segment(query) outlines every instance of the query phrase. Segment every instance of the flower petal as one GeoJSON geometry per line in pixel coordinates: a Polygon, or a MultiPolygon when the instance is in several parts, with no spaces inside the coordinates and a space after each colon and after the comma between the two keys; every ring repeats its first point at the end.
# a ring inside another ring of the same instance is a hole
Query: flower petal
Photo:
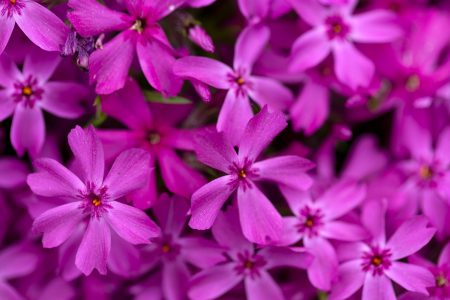
{"type": "Polygon", "coordinates": [[[0,299],[17,300],[23,300],[26,299],[17,292],[11,285],[5,282],[0,282],[0,299]]]}
{"type": "Polygon", "coordinates": [[[185,263],[180,261],[175,260],[171,262],[164,263],[162,269],[162,288],[166,299],[185,299],[189,284],[190,273],[185,263]]]}
{"type": "Polygon", "coordinates": [[[103,147],[97,135],[93,126],[92,125],[85,129],[78,126],[71,130],[68,136],[68,142],[78,164],[79,163],[81,168],[82,178],[86,183],[88,182],[93,183],[96,187],[100,187],[103,181],[104,173],[104,156],[103,147]]]}
{"type": "Polygon", "coordinates": [[[391,42],[401,37],[403,33],[398,23],[398,17],[393,13],[386,10],[380,10],[373,10],[353,16],[349,20],[349,24],[352,29],[350,33],[350,37],[357,42],[366,43],[382,43],[391,42]]]}
{"type": "Polygon", "coordinates": [[[71,236],[84,217],[86,216],[80,207],[81,203],[78,201],[56,207],[45,212],[36,218],[33,224],[33,231],[43,233],[43,246],[46,248],[52,248],[60,246],[63,243],[71,236]]]}
{"type": "Polygon", "coordinates": [[[189,56],[180,59],[176,61],[173,68],[174,74],[183,78],[190,79],[195,79],[199,81],[219,89],[228,89],[231,85],[228,79],[228,75],[233,73],[232,69],[226,65],[221,62],[209,58],[203,57],[189,56]]]}
{"type": "Polygon", "coordinates": [[[324,237],[344,241],[360,241],[369,238],[370,236],[367,230],[366,230],[361,226],[358,225],[340,221],[334,221],[332,222],[327,222],[325,226],[321,229],[321,233],[324,237]]]}
{"type": "Polygon", "coordinates": [[[429,222],[427,218],[423,216],[418,216],[410,219],[403,223],[395,232],[389,240],[385,246],[392,250],[392,258],[394,260],[403,258],[415,253],[427,244],[431,240],[437,230],[433,228],[426,227],[429,222]]]}
{"type": "Polygon", "coordinates": [[[27,165],[23,162],[16,158],[4,156],[0,158],[0,174],[9,174],[6,176],[0,176],[0,188],[5,189],[12,189],[20,187],[25,185],[27,176],[29,172],[27,165]]]}
{"type": "Polygon", "coordinates": [[[288,108],[292,103],[294,99],[292,94],[290,90],[286,87],[277,81],[270,78],[252,76],[250,80],[253,87],[249,90],[250,97],[261,106],[268,105],[268,107],[277,110],[284,110],[288,108]]]}
{"type": "Polygon", "coordinates": [[[160,225],[163,232],[172,234],[174,237],[178,237],[181,233],[185,225],[188,216],[188,212],[190,208],[185,198],[176,195],[172,196],[168,196],[168,194],[162,194],[154,205],[153,210],[159,225],[160,225]]]}
{"type": "Polygon", "coordinates": [[[308,268],[308,277],[312,285],[322,290],[326,290],[326,291],[331,289],[331,283],[337,274],[338,263],[338,259],[335,251],[333,247],[327,240],[320,237],[315,237],[310,239],[305,237],[304,244],[307,250],[314,255],[314,259],[311,264],[308,268]]]}
{"type": "Polygon", "coordinates": [[[254,278],[248,277],[245,278],[245,284],[247,299],[250,300],[271,299],[272,300],[281,300],[285,299],[282,292],[280,288],[273,278],[264,270],[259,271],[259,275],[254,278]]]}
{"type": "Polygon", "coordinates": [[[361,260],[353,260],[345,263],[340,266],[339,265],[337,281],[332,287],[328,300],[334,300],[347,299],[352,295],[363,285],[365,278],[365,274],[361,268],[361,260]]]}
{"type": "Polygon", "coordinates": [[[435,156],[442,164],[447,166],[450,162],[450,156],[447,154],[450,153],[450,128],[446,128],[442,133],[440,133],[438,142],[436,147],[435,156]]]}
{"type": "Polygon", "coordinates": [[[108,188],[108,195],[113,199],[118,199],[132,192],[144,187],[149,177],[149,173],[154,171],[149,168],[151,158],[149,153],[142,149],[131,149],[121,153],[114,162],[107,176],[104,181],[104,186],[108,188]]]}
{"type": "Polygon", "coordinates": [[[59,117],[73,119],[81,116],[86,110],[81,101],[88,96],[89,90],[83,85],[72,82],[48,82],[44,88],[44,96],[41,102],[41,107],[45,110],[59,117]]]}
{"type": "Polygon", "coordinates": [[[0,122],[4,120],[13,114],[16,104],[11,98],[11,94],[9,90],[3,89],[5,90],[0,90],[0,122]]]}
{"type": "Polygon", "coordinates": [[[296,249],[295,250],[287,247],[266,247],[257,253],[267,258],[267,263],[265,267],[268,269],[276,267],[292,267],[301,269],[305,269],[310,266],[314,259],[314,256],[307,252],[304,248],[296,249]]]}
{"type": "Polygon", "coordinates": [[[16,81],[18,77],[19,79],[22,75],[18,68],[16,64],[8,55],[5,54],[0,56],[0,85],[6,88],[14,87],[13,86],[16,81]]]}
{"type": "Polygon", "coordinates": [[[105,217],[107,222],[116,233],[123,239],[132,244],[146,244],[150,243],[149,239],[158,236],[160,232],[160,230],[156,224],[141,210],[131,206],[115,201],[113,201],[108,204],[112,206],[108,211],[108,213],[105,217]]]}
{"type": "Polygon", "coordinates": [[[394,300],[396,299],[394,290],[392,284],[388,278],[384,275],[380,276],[373,276],[367,273],[365,280],[363,290],[362,300],[394,300]]]}
{"type": "Polygon", "coordinates": [[[2,281],[15,278],[22,277],[31,273],[35,270],[39,260],[39,256],[29,248],[27,244],[19,244],[3,249],[0,253],[0,263],[2,267],[0,270],[0,278],[2,278],[2,281]]]}
{"type": "Polygon", "coordinates": [[[14,18],[17,24],[29,39],[35,44],[44,50],[49,51],[60,51],[65,42],[69,32],[69,28],[52,12],[48,9],[33,1],[27,1],[22,9],[20,14],[13,14],[14,18]]]}
{"type": "Polygon", "coordinates": [[[234,190],[229,184],[233,176],[227,175],[218,178],[208,183],[199,189],[192,195],[191,204],[191,208],[192,216],[189,222],[189,226],[192,228],[201,230],[210,228],[213,224],[222,206],[234,190]]]}
{"type": "Polygon", "coordinates": [[[94,0],[69,0],[68,5],[72,10],[67,13],[67,17],[76,29],[79,34],[85,37],[90,37],[113,31],[120,31],[132,26],[132,18],[123,13],[109,9],[108,7],[94,0]],[[101,15],[101,18],[97,17],[101,15]]]}
{"type": "Polygon", "coordinates": [[[267,197],[253,184],[251,186],[244,188],[238,188],[237,198],[238,202],[240,220],[243,234],[249,241],[260,244],[265,244],[276,241],[280,239],[283,226],[283,222],[281,216],[267,197]]]}
{"type": "Polygon", "coordinates": [[[105,275],[107,271],[107,261],[109,256],[111,245],[111,233],[108,225],[103,218],[91,218],[76,255],[75,264],[80,271],[87,276],[90,275],[94,268],[98,270],[100,274],[105,275]]]}
{"type": "Polygon", "coordinates": [[[393,262],[389,269],[385,270],[386,275],[405,289],[410,291],[422,293],[428,295],[427,287],[431,287],[435,285],[435,280],[433,275],[430,271],[425,268],[411,264],[404,263],[400,262],[393,262]]]}
{"type": "Polygon", "coordinates": [[[237,39],[235,46],[234,70],[245,70],[246,73],[249,74],[254,64],[261,54],[269,39],[270,35],[270,31],[268,27],[260,24],[256,24],[258,25],[248,26],[242,31],[237,39]]]}
{"type": "Polygon", "coordinates": [[[300,36],[294,43],[292,47],[291,60],[289,70],[293,72],[302,72],[308,69],[317,65],[325,59],[329,54],[331,50],[330,43],[326,34],[322,28],[318,28],[309,31],[300,36]]]}
{"type": "Polygon", "coordinates": [[[288,155],[267,159],[253,164],[253,168],[257,170],[258,175],[261,179],[273,181],[295,189],[306,190],[312,185],[313,181],[306,173],[306,171],[314,167],[314,164],[310,161],[301,157],[292,155],[288,155]]]}
{"type": "Polygon", "coordinates": [[[212,267],[199,272],[191,279],[189,292],[188,293],[190,299],[206,300],[218,298],[236,285],[242,280],[242,276],[236,274],[235,265],[230,263],[212,267]]]}
{"type": "Polygon", "coordinates": [[[15,22],[14,18],[3,17],[0,23],[0,55],[2,54],[7,45],[9,41],[14,28],[15,22]]]}
{"type": "Polygon", "coordinates": [[[17,105],[14,113],[11,131],[11,142],[18,155],[22,156],[27,150],[31,157],[35,157],[41,150],[43,146],[45,138],[45,123],[42,111],[36,105],[32,108],[25,107],[22,105],[17,105]]]}
{"type": "Polygon", "coordinates": [[[99,94],[109,94],[124,87],[126,81],[128,77],[128,72],[134,57],[134,53],[136,46],[136,42],[137,36],[132,32],[126,31],[121,33],[108,42],[101,48],[92,53],[89,59],[89,70],[90,82],[97,82],[96,87],[96,92],[99,94]]]}
{"type": "Polygon", "coordinates": [[[247,158],[251,161],[254,161],[259,155],[272,141],[287,125],[286,118],[281,112],[269,112],[267,107],[264,107],[261,111],[250,120],[247,125],[243,134],[239,147],[239,157],[242,159],[247,158]]]}
{"type": "Polygon", "coordinates": [[[185,237],[179,240],[179,242],[182,247],[182,254],[185,260],[190,263],[202,269],[206,268],[211,267],[219,263],[227,260],[224,254],[225,249],[216,243],[201,237],[185,237]]]}
{"type": "Polygon", "coordinates": [[[327,12],[321,4],[316,0],[287,0],[287,2],[292,5],[296,12],[300,15],[302,19],[310,25],[315,26],[321,24],[326,17],[327,16],[327,12]]]}
{"type": "Polygon", "coordinates": [[[23,76],[26,77],[31,76],[35,77],[39,79],[40,83],[44,83],[48,81],[53,74],[55,70],[61,62],[61,57],[59,53],[36,50],[25,57],[23,68],[23,76]]]}
{"type": "Polygon", "coordinates": [[[46,158],[42,158],[34,161],[34,165],[38,172],[28,175],[27,182],[33,192],[38,195],[48,197],[70,197],[75,198],[78,193],[85,190],[85,186],[78,177],[73,174],[72,172],[55,160],[46,158]]]}
{"type": "Polygon", "coordinates": [[[238,0],[239,9],[246,18],[246,19],[250,21],[255,20],[255,21],[264,19],[268,16],[269,12],[269,9],[271,5],[272,4],[270,0],[261,0],[257,2],[256,2],[252,0],[238,0]]]}

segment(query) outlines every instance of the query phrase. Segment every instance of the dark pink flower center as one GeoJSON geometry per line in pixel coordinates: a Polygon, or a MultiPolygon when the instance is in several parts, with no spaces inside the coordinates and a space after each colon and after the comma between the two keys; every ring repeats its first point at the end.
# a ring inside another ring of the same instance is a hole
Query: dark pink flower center
{"type": "Polygon", "coordinates": [[[244,159],[243,163],[236,162],[228,169],[230,169],[230,173],[233,177],[231,183],[231,185],[236,186],[240,186],[245,189],[251,186],[251,180],[258,177],[258,170],[252,167],[252,160],[251,162],[248,158],[244,159]]]}
{"type": "Polygon", "coordinates": [[[319,209],[308,207],[310,206],[306,206],[300,210],[299,224],[298,222],[297,226],[298,232],[299,232],[309,237],[313,237],[318,235],[320,229],[324,223],[322,218],[324,217],[323,212],[319,209]]]}
{"type": "Polygon", "coordinates": [[[14,91],[12,96],[14,101],[17,103],[22,103],[26,107],[33,108],[37,101],[41,101],[44,91],[38,84],[38,79],[30,75],[27,79],[23,81],[19,81],[14,84],[14,91]]]}
{"type": "Polygon", "coordinates": [[[417,185],[422,188],[435,188],[440,180],[445,174],[445,172],[438,162],[427,163],[423,162],[420,165],[417,171],[417,176],[416,174],[417,181],[417,185]]]}
{"type": "Polygon", "coordinates": [[[348,35],[350,31],[350,27],[345,23],[341,16],[337,15],[333,15],[326,18],[325,23],[327,27],[327,34],[329,38],[329,39],[333,39],[338,38],[345,39],[348,35]]]}
{"type": "Polygon", "coordinates": [[[23,0],[3,0],[2,4],[0,4],[1,5],[3,6],[0,13],[1,13],[1,16],[5,16],[5,15],[9,18],[13,16],[13,14],[21,14],[21,10],[25,7],[25,4],[21,1],[23,0]]]}
{"type": "Polygon", "coordinates": [[[174,239],[172,235],[163,235],[163,236],[153,239],[152,238],[152,242],[159,246],[160,251],[161,255],[167,259],[172,260],[176,259],[176,258],[179,254],[181,249],[180,245],[174,241],[174,239]]]}
{"type": "Polygon", "coordinates": [[[433,274],[435,277],[435,286],[429,289],[431,295],[434,296],[439,299],[446,299],[450,297],[450,266],[446,264],[440,266],[431,268],[430,270],[433,274]]]}
{"type": "Polygon", "coordinates": [[[88,183],[86,191],[82,192],[78,197],[82,199],[81,205],[80,207],[83,211],[83,213],[89,213],[93,217],[99,218],[109,209],[112,207],[109,203],[109,197],[107,194],[107,189],[104,187],[98,188],[97,189],[93,183],[88,183]]]}
{"type": "Polygon", "coordinates": [[[362,263],[362,269],[366,272],[372,272],[373,275],[382,275],[391,265],[391,259],[392,254],[390,249],[382,249],[377,246],[372,246],[369,251],[363,253],[362,258],[363,262],[362,263]]]}
{"type": "Polygon", "coordinates": [[[268,263],[263,256],[257,254],[253,254],[248,251],[245,251],[238,254],[238,261],[235,270],[238,275],[242,275],[249,276],[253,279],[260,276],[260,272],[263,267],[268,263]]]}
{"type": "Polygon", "coordinates": [[[228,80],[230,83],[237,96],[245,96],[248,94],[248,90],[252,88],[252,84],[249,80],[244,69],[239,69],[232,73],[228,74],[228,80]]]}
{"type": "Polygon", "coordinates": [[[152,145],[156,145],[160,143],[161,139],[161,134],[159,132],[152,130],[147,132],[147,138],[148,142],[152,145]]]}

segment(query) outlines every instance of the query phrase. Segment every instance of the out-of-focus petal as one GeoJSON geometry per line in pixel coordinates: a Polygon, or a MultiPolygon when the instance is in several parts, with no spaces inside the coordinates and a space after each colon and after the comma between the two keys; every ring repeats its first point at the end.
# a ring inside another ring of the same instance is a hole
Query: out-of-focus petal
{"type": "Polygon", "coordinates": [[[5,54],[0,56],[0,85],[4,87],[9,87],[9,88],[13,87],[13,86],[17,79],[21,77],[22,75],[14,61],[5,54]]]}
{"type": "Polygon", "coordinates": [[[252,1],[254,0],[239,0],[238,2],[239,8],[242,13],[250,22],[255,21],[255,22],[260,21],[267,17],[267,16],[269,12],[270,5],[272,4],[270,0],[252,1]]]}
{"type": "Polygon", "coordinates": [[[234,70],[242,70],[246,72],[250,73],[252,68],[254,64],[261,54],[268,41],[270,36],[270,32],[269,28],[263,25],[258,24],[258,25],[249,26],[242,31],[237,40],[235,45],[234,70]]]}
{"type": "Polygon", "coordinates": [[[167,300],[172,300],[185,299],[189,284],[190,273],[185,263],[178,261],[171,261],[163,264],[162,276],[162,288],[165,296],[167,300]]]}
{"type": "Polygon", "coordinates": [[[0,90],[0,122],[12,115],[16,106],[16,103],[11,99],[11,95],[10,91],[5,89],[6,90],[0,90]]]}
{"type": "Polygon", "coordinates": [[[367,230],[366,231],[363,227],[356,224],[353,224],[340,221],[332,221],[334,222],[329,222],[321,229],[321,233],[324,237],[344,241],[360,241],[369,238],[370,236],[367,230]]]}
{"type": "Polygon", "coordinates": [[[38,78],[40,83],[44,83],[48,81],[61,61],[61,57],[59,53],[42,51],[34,50],[36,51],[26,56],[23,67],[23,77],[32,76],[38,78]]]}
{"type": "Polygon", "coordinates": [[[84,85],[72,82],[50,82],[45,85],[43,98],[40,104],[43,109],[55,115],[60,117],[73,119],[81,116],[86,110],[81,101],[88,95],[89,91],[84,85]]]}
{"type": "Polygon", "coordinates": [[[398,17],[393,13],[386,10],[371,10],[371,11],[353,16],[349,20],[349,24],[351,27],[350,37],[357,42],[366,43],[382,43],[391,42],[401,37],[403,33],[398,23],[398,17]]]}
{"type": "Polygon", "coordinates": [[[281,290],[277,283],[275,281],[266,271],[263,270],[259,272],[259,276],[252,278],[249,277],[245,278],[245,284],[247,299],[250,300],[271,299],[272,300],[281,300],[285,299],[281,290]]]}
{"type": "Polygon", "coordinates": [[[394,290],[391,281],[385,275],[377,276],[372,276],[371,274],[367,274],[365,280],[363,290],[362,300],[394,300],[396,299],[394,290]]]}
{"type": "Polygon", "coordinates": [[[288,266],[296,268],[305,269],[310,266],[314,259],[314,256],[308,252],[303,248],[294,250],[287,247],[265,247],[258,253],[263,256],[267,259],[267,263],[266,268],[270,268],[284,266],[288,266]]]}
{"type": "Polygon", "coordinates": [[[179,242],[182,246],[182,254],[185,260],[194,265],[200,268],[207,268],[222,262],[226,261],[226,257],[223,254],[225,250],[224,248],[213,242],[204,238],[198,237],[186,237],[179,240],[179,242]]]}
{"type": "Polygon", "coordinates": [[[326,17],[327,12],[321,4],[316,0],[287,0],[288,4],[289,2],[295,10],[302,18],[306,22],[310,25],[315,26],[321,24],[326,17]]]}
{"type": "Polygon", "coordinates": [[[311,264],[308,268],[308,277],[312,284],[317,288],[324,290],[330,290],[332,281],[337,274],[338,262],[335,251],[333,247],[327,240],[320,237],[315,237],[310,239],[308,238],[304,238],[304,244],[306,248],[314,257],[314,258],[311,264]]]}
{"type": "Polygon", "coordinates": [[[7,45],[9,41],[14,28],[15,22],[14,18],[3,17],[0,23],[0,55],[2,54],[7,45]]]}
{"type": "Polygon", "coordinates": [[[273,109],[280,110],[284,110],[288,108],[292,103],[294,99],[291,91],[286,87],[277,81],[270,78],[252,76],[250,80],[252,84],[252,88],[248,91],[251,98],[261,106],[268,105],[268,107],[273,109]]]}
{"type": "Polygon", "coordinates": [[[17,188],[22,186],[26,183],[26,179],[29,172],[27,165],[23,162],[15,158],[9,157],[2,157],[0,160],[0,174],[7,174],[7,176],[0,176],[0,188],[9,189],[17,188]]]}
{"type": "Polygon", "coordinates": [[[435,281],[434,277],[430,271],[425,268],[411,264],[404,263],[400,262],[393,262],[391,266],[385,271],[386,275],[395,282],[407,290],[424,294],[428,294],[427,287],[431,287],[435,285],[435,281]]]}
{"type": "Polygon", "coordinates": [[[11,142],[18,155],[22,156],[27,150],[31,157],[36,157],[42,148],[45,138],[45,123],[42,111],[36,105],[32,108],[26,107],[22,105],[17,105],[14,113],[11,131],[11,142]]]}
{"type": "Polygon", "coordinates": [[[292,47],[291,60],[289,70],[293,72],[301,72],[306,70],[317,65],[325,59],[329,54],[331,50],[330,43],[323,28],[318,28],[309,31],[300,36],[294,43],[292,47]]]}
{"type": "Polygon", "coordinates": [[[363,285],[365,278],[365,274],[361,268],[361,260],[352,260],[341,265],[338,270],[338,281],[333,286],[330,293],[329,298],[331,300],[346,299],[352,295],[363,285]]]}

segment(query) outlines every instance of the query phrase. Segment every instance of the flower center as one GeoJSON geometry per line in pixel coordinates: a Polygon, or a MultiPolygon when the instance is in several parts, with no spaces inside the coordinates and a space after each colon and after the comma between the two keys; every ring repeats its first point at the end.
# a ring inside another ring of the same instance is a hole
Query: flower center
{"type": "Polygon", "coordinates": [[[245,81],[241,76],[240,76],[236,78],[236,83],[240,86],[244,85],[245,81]]]}
{"type": "Polygon", "coordinates": [[[17,2],[17,0],[9,0],[9,2],[13,5],[15,5],[17,2]]]}
{"type": "Polygon", "coordinates": [[[97,198],[93,198],[95,199],[92,199],[92,203],[95,207],[99,207],[102,203],[103,202],[99,199],[97,198]]]}
{"type": "Polygon", "coordinates": [[[165,253],[169,253],[171,250],[171,248],[169,244],[165,243],[164,243],[161,248],[162,252],[165,253]]]}
{"type": "Polygon", "coordinates": [[[405,89],[409,92],[414,92],[418,90],[419,89],[421,85],[421,81],[419,76],[414,74],[408,77],[405,84],[405,89]]]}
{"type": "Polygon", "coordinates": [[[82,199],[82,203],[80,207],[84,213],[89,213],[93,217],[100,218],[111,206],[108,202],[109,195],[108,197],[107,192],[106,187],[97,188],[92,183],[88,182],[86,185],[87,189],[85,192],[79,194],[77,197],[82,199]]]}
{"type": "Polygon", "coordinates": [[[168,234],[167,234],[162,235],[162,236],[151,239],[151,240],[154,244],[158,245],[160,253],[161,253],[165,260],[166,259],[171,260],[175,260],[176,258],[179,254],[181,250],[181,246],[176,241],[172,235],[168,234]]]}
{"type": "Polygon", "coordinates": [[[320,230],[323,224],[323,218],[324,216],[321,210],[309,207],[310,206],[304,206],[300,211],[299,222],[297,226],[298,232],[303,234],[311,238],[318,235],[320,230]]]}
{"type": "Polygon", "coordinates": [[[155,132],[152,132],[148,133],[148,140],[150,144],[155,145],[160,143],[161,139],[161,135],[159,133],[155,132]]]}
{"type": "Polygon", "coordinates": [[[14,84],[14,90],[12,96],[13,100],[17,103],[22,103],[26,107],[33,108],[37,101],[41,101],[44,90],[39,86],[37,78],[32,76],[28,76],[24,81],[19,81],[14,84]]]}
{"type": "Polygon", "coordinates": [[[133,30],[137,31],[138,33],[142,33],[144,30],[146,25],[146,21],[143,19],[136,19],[135,22],[131,28],[133,30]]]}
{"type": "Polygon", "coordinates": [[[381,257],[379,256],[374,256],[371,261],[372,265],[376,267],[377,267],[381,265],[383,261],[381,257]]]}
{"type": "Polygon", "coordinates": [[[245,189],[251,186],[251,180],[258,176],[258,170],[252,167],[252,162],[246,158],[243,163],[237,162],[234,163],[229,167],[230,173],[233,176],[229,184],[235,186],[240,186],[245,189]]]}
{"type": "Polygon", "coordinates": [[[424,165],[420,167],[419,171],[419,175],[422,179],[427,180],[431,179],[433,176],[433,171],[431,167],[426,165],[424,165]]]}
{"type": "Polygon", "coordinates": [[[326,26],[327,24],[327,34],[329,38],[329,39],[342,38],[346,38],[349,32],[350,32],[350,28],[344,21],[341,16],[337,15],[332,15],[334,16],[329,16],[325,21],[326,26]]]}
{"type": "Polygon", "coordinates": [[[382,275],[385,270],[389,269],[390,265],[391,265],[391,261],[390,257],[392,256],[390,249],[382,249],[376,246],[372,246],[370,250],[363,253],[362,257],[362,261],[361,268],[366,272],[372,272],[373,275],[382,275]]]}
{"type": "Polygon", "coordinates": [[[246,173],[244,169],[241,169],[238,174],[239,177],[242,178],[246,178],[247,177],[246,173]]]}
{"type": "Polygon", "coordinates": [[[442,274],[438,275],[435,279],[437,288],[438,287],[445,287],[449,286],[449,282],[447,278],[442,274]]]}
{"type": "Polygon", "coordinates": [[[250,278],[255,278],[260,276],[260,271],[267,263],[263,256],[257,254],[253,254],[248,251],[244,251],[237,254],[238,259],[236,267],[234,268],[238,275],[244,275],[252,277],[250,278]]]}
{"type": "Polygon", "coordinates": [[[31,87],[29,86],[24,86],[22,89],[22,95],[28,97],[30,97],[33,93],[33,91],[31,87]]]}

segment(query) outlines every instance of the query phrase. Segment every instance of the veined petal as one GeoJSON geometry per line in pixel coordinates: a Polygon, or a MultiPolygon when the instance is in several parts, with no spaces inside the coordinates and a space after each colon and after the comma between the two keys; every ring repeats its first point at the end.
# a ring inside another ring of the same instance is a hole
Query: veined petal
{"type": "Polygon", "coordinates": [[[281,216],[267,197],[252,183],[252,186],[245,188],[238,188],[237,196],[240,220],[243,234],[249,241],[260,244],[267,244],[276,241],[280,239],[283,226],[283,222],[281,216]]]}
{"type": "Polygon", "coordinates": [[[93,126],[92,125],[85,129],[78,126],[71,130],[68,136],[68,141],[75,158],[80,165],[82,174],[82,178],[86,183],[88,182],[93,183],[96,187],[100,187],[103,181],[104,173],[104,156],[103,147],[97,135],[93,126]]]}
{"type": "Polygon", "coordinates": [[[272,158],[257,162],[252,166],[257,169],[258,175],[261,179],[273,181],[295,189],[304,190],[308,189],[313,183],[311,177],[306,174],[306,171],[314,167],[314,164],[309,160],[293,155],[286,155],[288,156],[283,156],[272,158]]]}
{"type": "Polygon", "coordinates": [[[254,64],[261,54],[264,48],[269,40],[270,35],[270,31],[268,27],[260,24],[256,24],[258,25],[249,26],[244,29],[239,36],[236,42],[235,48],[235,52],[234,63],[233,65],[235,70],[243,69],[246,72],[250,73],[252,68],[254,64]]]}
{"type": "MultiPolygon", "coordinates": [[[[427,287],[431,287],[435,285],[435,279],[431,272],[425,268],[411,264],[404,263],[400,262],[393,262],[389,269],[385,270],[386,275],[405,289],[410,291],[422,293],[428,295],[427,287]]],[[[415,234],[411,234],[412,236],[415,234]]]]}
{"type": "Polygon", "coordinates": [[[41,196],[52,197],[69,197],[76,198],[77,194],[85,189],[85,186],[81,180],[69,170],[58,162],[52,159],[42,158],[34,161],[34,166],[38,169],[38,173],[35,173],[28,175],[27,182],[33,192],[34,193],[41,196]]]}
{"type": "Polygon", "coordinates": [[[76,29],[79,34],[86,37],[94,36],[113,31],[120,31],[128,28],[132,26],[132,20],[130,16],[120,12],[112,10],[105,6],[94,0],[69,0],[68,5],[72,10],[68,12],[67,17],[76,29]]]}
{"type": "Polygon", "coordinates": [[[58,247],[68,239],[73,233],[85,216],[80,206],[82,202],[76,201],[56,207],[45,212],[43,214],[36,218],[33,224],[33,231],[43,233],[43,246],[46,248],[51,248],[58,247]]]}
{"type": "Polygon", "coordinates": [[[111,245],[111,233],[109,227],[104,218],[91,218],[76,255],[75,264],[80,271],[88,277],[95,268],[100,272],[98,273],[105,275],[107,271],[107,261],[109,256],[111,245]]]}
{"type": "Polygon", "coordinates": [[[349,25],[351,26],[350,37],[357,42],[366,43],[382,43],[391,42],[401,37],[403,33],[399,25],[398,17],[393,13],[386,10],[371,10],[371,11],[353,16],[349,20],[349,25]]]}
{"type": "MultiPolygon", "coordinates": [[[[327,37],[324,29],[320,27],[309,31],[300,36],[294,43],[292,47],[291,60],[289,70],[293,72],[301,72],[306,70],[317,65],[325,59],[329,54],[331,50],[330,42],[327,37]]],[[[302,0],[295,0],[300,1],[302,0]]]]}
{"type": "Polygon", "coordinates": [[[233,176],[227,175],[218,178],[208,183],[192,194],[191,205],[192,216],[189,223],[189,227],[196,229],[207,229],[212,226],[222,206],[234,190],[229,184],[233,176]]]}
{"type": "Polygon", "coordinates": [[[146,213],[139,209],[113,200],[110,204],[112,208],[108,210],[108,214],[104,214],[107,222],[116,233],[123,239],[132,244],[146,244],[150,243],[149,239],[159,235],[160,231],[158,227],[150,218],[146,213]]]}
{"type": "Polygon", "coordinates": [[[69,32],[69,28],[52,12],[48,9],[33,1],[27,1],[22,9],[20,14],[14,14],[13,16],[17,24],[25,34],[34,44],[47,51],[55,51],[59,52],[64,44],[67,36],[69,32]]]}
{"type": "Polygon", "coordinates": [[[273,300],[281,300],[285,299],[281,290],[281,289],[275,281],[265,270],[261,270],[258,277],[257,275],[255,278],[247,277],[245,279],[245,284],[247,299],[250,300],[270,299],[273,300]]]}
{"type": "Polygon", "coordinates": [[[104,186],[108,188],[108,193],[112,199],[118,199],[132,192],[144,187],[147,182],[149,176],[149,172],[154,172],[149,167],[151,158],[149,153],[142,149],[131,149],[121,153],[114,162],[107,176],[104,181],[104,186]]]}
{"type": "Polygon", "coordinates": [[[7,45],[9,41],[14,28],[15,22],[14,18],[3,17],[1,22],[0,23],[0,55],[2,54],[7,45]]]}
{"type": "Polygon", "coordinates": [[[378,276],[372,276],[371,274],[367,274],[365,280],[363,290],[362,300],[394,300],[396,299],[394,290],[391,282],[388,277],[384,275],[378,276]]]}
{"type": "Polygon", "coordinates": [[[231,85],[228,79],[228,75],[233,73],[232,69],[226,65],[221,62],[209,58],[203,57],[189,56],[180,59],[176,61],[173,67],[174,74],[183,78],[190,79],[195,79],[202,82],[219,89],[228,89],[231,85]]]}
{"type": "Polygon", "coordinates": [[[31,157],[35,157],[41,151],[45,138],[45,123],[42,111],[39,107],[35,106],[33,108],[25,107],[22,105],[17,105],[14,113],[11,131],[11,142],[18,155],[22,156],[27,150],[31,157]]]}
{"type": "Polygon", "coordinates": [[[40,104],[43,109],[59,117],[73,119],[81,116],[86,110],[82,103],[83,99],[88,96],[89,90],[83,85],[73,82],[49,82],[44,86],[45,93],[40,104]]]}

